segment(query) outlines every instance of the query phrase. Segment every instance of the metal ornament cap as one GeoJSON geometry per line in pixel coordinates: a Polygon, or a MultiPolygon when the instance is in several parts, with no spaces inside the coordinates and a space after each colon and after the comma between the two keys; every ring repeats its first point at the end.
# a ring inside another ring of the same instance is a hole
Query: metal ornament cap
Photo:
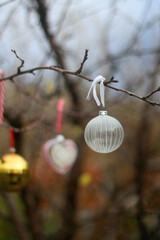
{"type": "Polygon", "coordinates": [[[124,131],[122,126],[118,120],[112,117],[107,115],[107,111],[100,111],[98,116],[92,119],[87,125],[84,132],[84,137],[87,144],[93,151],[100,153],[109,153],[114,151],[119,148],[123,141],[124,137],[124,131]]]}

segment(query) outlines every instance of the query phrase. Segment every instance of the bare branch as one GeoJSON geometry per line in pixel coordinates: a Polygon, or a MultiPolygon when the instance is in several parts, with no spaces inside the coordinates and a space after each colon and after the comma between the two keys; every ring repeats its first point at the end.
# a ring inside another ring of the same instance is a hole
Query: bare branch
{"type": "Polygon", "coordinates": [[[3,123],[3,127],[4,126],[8,128],[12,128],[14,131],[16,133],[28,131],[38,126],[45,118],[45,114],[43,114],[40,118],[33,122],[32,122],[26,126],[25,126],[21,128],[19,128],[11,126],[7,123],[3,123]]]}
{"type": "Polygon", "coordinates": [[[29,240],[29,239],[26,223],[21,220],[21,216],[19,212],[19,210],[16,203],[15,202],[15,198],[13,197],[14,196],[6,193],[3,193],[3,197],[4,197],[7,204],[9,208],[12,220],[14,222],[19,238],[19,239],[24,240],[29,240]]]}
{"type": "MultiPolygon", "coordinates": [[[[93,79],[87,76],[80,73],[82,69],[84,64],[88,57],[88,50],[85,51],[85,55],[79,69],[76,71],[67,70],[56,66],[45,66],[32,68],[24,71],[21,71],[21,67],[22,68],[24,64],[24,60],[21,59],[17,54],[15,50],[12,50],[16,56],[21,62],[21,64],[18,68],[17,73],[11,75],[7,77],[0,78],[0,81],[7,80],[12,80],[16,77],[20,76],[21,75],[27,74],[29,73],[34,74],[35,71],[42,70],[50,70],[55,71],[60,73],[65,74],[73,75],[91,82],[93,81],[93,79]]],[[[108,85],[111,83],[117,83],[118,81],[119,80],[115,80],[113,76],[112,76],[110,80],[104,82],[104,86],[116,91],[122,92],[130,96],[134,97],[138,99],[146,102],[153,106],[160,106],[160,102],[156,102],[148,99],[150,96],[159,91],[160,91],[160,87],[146,96],[140,96],[134,93],[124,89],[113,87],[115,86],[108,85]]]]}
{"type": "Polygon", "coordinates": [[[10,0],[8,1],[7,1],[3,3],[0,4],[0,7],[2,7],[10,3],[16,1],[14,0],[10,0]]]}
{"type": "Polygon", "coordinates": [[[43,100],[36,97],[35,94],[33,95],[28,91],[17,83],[16,81],[12,80],[18,90],[22,93],[27,97],[28,97],[37,103],[42,104],[42,105],[46,104],[46,101],[43,100]]]}
{"type": "Polygon", "coordinates": [[[147,99],[157,92],[160,91],[160,87],[158,87],[158,88],[143,98],[147,99]]]}
{"type": "Polygon", "coordinates": [[[137,95],[134,93],[124,89],[118,88],[108,85],[107,86],[107,87],[113,89],[113,90],[122,92],[128,95],[136,98],[146,102],[153,106],[160,106],[160,103],[158,102],[152,101],[145,98],[147,97],[144,97],[137,95]]]}
{"type": "Polygon", "coordinates": [[[83,60],[80,65],[79,69],[74,73],[79,74],[82,72],[82,69],[86,60],[88,59],[88,51],[90,50],[86,49],[85,52],[85,54],[83,60]]]}
{"type": "Polygon", "coordinates": [[[118,83],[119,81],[113,78],[115,77],[113,75],[109,81],[104,81],[104,84],[105,86],[111,83],[118,83]]]}
{"type": "Polygon", "coordinates": [[[77,74],[75,71],[67,70],[60,68],[56,66],[44,66],[40,67],[37,67],[33,68],[23,71],[18,72],[7,77],[1,78],[0,77],[0,81],[7,80],[12,80],[12,79],[21,75],[27,74],[29,73],[34,74],[35,71],[42,70],[51,70],[62,73],[63,75],[64,73],[67,74],[74,75],[80,77],[89,81],[93,81],[93,79],[81,74],[77,74]]]}
{"type": "Polygon", "coordinates": [[[21,62],[20,66],[17,68],[17,73],[20,73],[21,71],[21,69],[24,65],[24,60],[20,58],[17,54],[15,50],[11,50],[15,55],[17,59],[19,59],[21,62]]]}

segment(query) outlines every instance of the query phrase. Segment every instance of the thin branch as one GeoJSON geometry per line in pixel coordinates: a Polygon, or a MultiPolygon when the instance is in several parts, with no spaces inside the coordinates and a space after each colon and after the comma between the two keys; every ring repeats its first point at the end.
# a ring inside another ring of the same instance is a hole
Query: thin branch
{"type": "Polygon", "coordinates": [[[7,1],[3,3],[0,4],[0,7],[2,7],[10,3],[16,1],[14,0],[10,0],[8,1],[7,1]]]}
{"type": "Polygon", "coordinates": [[[10,124],[4,123],[3,122],[3,126],[6,126],[8,128],[12,128],[14,131],[16,133],[28,131],[36,127],[44,120],[45,116],[45,114],[43,114],[39,119],[33,122],[32,122],[28,125],[21,128],[14,127],[9,125],[10,124]]]}
{"type": "MultiPolygon", "coordinates": [[[[16,2],[16,5],[12,9],[9,14],[7,18],[6,18],[4,22],[1,26],[0,32],[0,36],[5,33],[5,31],[9,28],[7,28],[10,24],[12,21],[12,17],[16,15],[16,11],[17,11],[19,4],[18,6],[19,2],[18,4],[16,2]]],[[[1,4],[0,7],[1,9],[1,4]]]]}
{"type": "Polygon", "coordinates": [[[24,60],[20,58],[17,54],[15,50],[11,50],[15,55],[17,59],[19,59],[21,62],[20,66],[17,68],[17,73],[20,73],[21,71],[21,69],[24,65],[24,60]]]}
{"type": "MultiPolygon", "coordinates": [[[[82,62],[79,69],[76,71],[67,70],[56,66],[45,66],[32,68],[24,71],[19,70],[23,67],[24,63],[24,59],[23,61],[17,54],[15,50],[12,50],[15,54],[17,58],[21,61],[21,64],[18,69],[17,73],[11,75],[7,77],[0,78],[0,81],[7,80],[13,80],[14,78],[19,76],[22,75],[30,73],[35,75],[35,73],[33,72],[40,70],[50,70],[55,71],[60,73],[65,74],[73,75],[91,82],[93,81],[93,79],[85,75],[80,73],[86,60],[87,60],[88,52],[88,50],[85,51],[85,54],[82,62]]],[[[114,86],[109,85],[109,84],[118,82],[118,80],[115,80],[113,76],[112,76],[110,80],[104,82],[104,86],[116,91],[122,92],[130,96],[134,97],[138,99],[146,102],[153,106],[160,106],[160,102],[153,101],[148,99],[150,96],[159,91],[160,91],[160,87],[158,88],[154,91],[146,96],[140,96],[134,93],[124,89],[114,87],[114,86]]]]}
{"type": "Polygon", "coordinates": [[[82,71],[82,67],[83,69],[84,64],[88,58],[88,51],[90,50],[86,49],[85,52],[85,54],[82,62],[81,63],[79,69],[74,73],[80,74],[82,71]]]}
{"type": "Polygon", "coordinates": [[[147,97],[144,97],[137,95],[134,93],[124,89],[118,88],[108,85],[107,86],[107,87],[113,89],[113,90],[122,92],[128,95],[136,98],[146,102],[147,103],[148,103],[153,106],[160,106],[160,103],[158,102],[152,101],[145,98],[147,97]]]}
{"type": "Polygon", "coordinates": [[[57,36],[60,32],[62,28],[65,21],[65,20],[70,8],[72,5],[73,0],[69,0],[67,1],[66,1],[60,14],[59,13],[60,17],[60,18],[58,22],[57,23],[58,28],[56,32],[56,34],[57,36]]]}
{"type": "Polygon", "coordinates": [[[18,232],[19,239],[24,240],[28,240],[30,239],[29,236],[27,228],[26,223],[22,221],[19,209],[18,208],[14,198],[13,195],[11,195],[7,193],[3,193],[3,197],[4,197],[7,204],[10,210],[11,217],[14,222],[16,228],[17,234],[18,232]]]}
{"type": "MultiPolygon", "coordinates": [[[[36,11],[38,15],[40,23],[42,30],[46,37],[46,41],[47,40],[50,47],[51,52],[54,52],[56,59],[57,64],[61,66],[62,69],[67,69],[66,63],[63,56],[63,50],[61,46],[59,44],[56,38],[57,38],[56,34],[53,33],[50,29],[50,27],[48,23],[48,17],[49,12],[47,10],[47,2],[43,0],[32,0],[32,2],[36,2],[37,3],[36,11]]],[[[82,108],[81,101],[78,90],[78,85],[74,82],[72,80],[67,74],[62,74],[62,75],[66,89],[69,93],[71,100],[72,104],[72,108],[76,109],[80,109],[78,110],[80,111],[84,110],[82,108]]],[[[82,124],[83,120],[84,119],[76,118],[72,120],[75,123],[82,124]]]]}
{"type": "Polygon", "coordinates": [[[24,88],[17,83],[17,82],[13,80],[12,82],[14,83],[17,89],[27,97],[28,97],[37,103],[42,104],[42,105],[46,104],[46,101],[43,100],[36,97],[34,93],[34,95],[32,94],[24,88]]]}
{"type": "MultiPolygon", "coordinates": [[[[87,76],[82,74],[78,74],[78,73],[73,71],[67,70],[52,66],[45,66],[43,67],[37,67],[16,73],[7,77],[1,78],[0,77],[0,81],[7,80],[14,80],[12,79],[18,76],[30,73],[34,74],[34,71],[43,70],[52,70],[58,72],[67,74],[74,75],[81,78],[86,80],[92,83],[93,79],[87,76]]],[[[147,99],[147,97],[145,97],[137,95],[134,93],[124,89],[114,87],[109,85],[109,84],[113,82],[113,83],[117,83],[118,81],[119,80],[114,80],[113,76],[109,81],[105,81],[104,84],[105,86],[114,90],[117,91],[125,93],[128,95],[136,98],[146,102],[152,105],[153,106],[160,106],[160,103],[158,102],[152,101],[147,99]]],[[[153,91],[152,96],[154,93],[153,91]]],[[[156,90],[155,92],[157,92],[156,90]]]]}
{"type": "Polygon", "coordinates": [[[118,83],[119,81],[113,78],[115,77],[113,75],[109,81],[104,81],[104,85],[106,86],[111,83],[118,83]]]}
{"type": "Polygon", "coordinates": [[[158,88],[143,98],[145,98],[146,99],[150,97],[157,92],[160,91],[160,87],[158,87],[158,88]]]}

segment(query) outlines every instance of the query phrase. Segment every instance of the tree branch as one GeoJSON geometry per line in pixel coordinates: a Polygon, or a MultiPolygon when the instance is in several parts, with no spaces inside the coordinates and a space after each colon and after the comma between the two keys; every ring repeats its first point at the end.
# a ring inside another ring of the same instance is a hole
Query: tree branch
{"type": "Polygon", "coordinates": [[[16,1],[14,0],[10,0],[8,1],[7,1],[3,3],[0,4],[0,7],[2,7],[10,3],[16,1]]]}
{"type": "Polygon", "coordinates": [[[30,239],[29,236],[26,225],[22,220],[19,212],[19,208],[18,210],[16,203],[15,205],[15,200],[11,194],[3,193],[3,197],[5,198],[7,204],[8,204],[10,211],[11,217],[14,222],[16,228],[17,234],[18,232],[19,239],[24,240],[28,240],[30,239]]]}
{"type": "MultiPolygon", "coordinates": [[[[93,79],[83,74],[81,74],[84,64],[88,58],[88,48],[87,50],[86,48],[85,53],[83,60],[80,65],[80,67],[78,70],[74,71],[69,70],[65,69],[55,66],[45,66],[32,68],[24,71],[21,71],[21,69],[24,65],[24,60],[20,58],[17,54],[15,50],[12,50],[16,56],[21,62],[21,64],[18,68],[17,72],[7,77],[0,78],[0,81],[7,80],[12,80],[17,77],[21,75],[28,74],[30,73],[34,75],[36,74],[33,72],[40,70],[50,70],[55,71],[60,73],[65,74],[73,75],[88,81],[91,82],[95,79],[93,79]]],[[[157,92],[160,91],[160,87],[159,87],[155,90],[146,96],[140,96],[135,93],[129,91],[125,89],[117,88],[113,86],[109,85],[112,83],[118,83],[118,80],[114,79],[113,75],[110,79],[110,80],[104,82],[104,86],[116,91],[122,92],[132,97],[136,98],[145,102],[153,106],[160,106],[160,102],[153,101],[148,99],[151,96],[157,92]]]]}
{"type": "Polygon", "coordinates": [[[81,63],[79,69],[74,73],[80,74],[82,70],[84,64],[88,58],[88,51],[90,50],[86,49],[85,52],[85,54],[82,62],[81,63]]]}
{"type": "Polygon", "coordinates": [[[113,90],[122,92],[130,96],[146,102],[147,103],[148,103],[153,106],[160,106],[160,102],[153,101],[148,99],[145,97],[137,95],[134,93],[124,89],[118,88],[108,85],[107,86],[107,87],[113,89],[113,90]]]}
{"type": "Polygon", "coordinates": [[[45,114],[43,114],[40,118],[35,121],[32,122],[26,126],[19,128],[12,126],[11,125],[7,123],[4,123],[2,124],[8,128],[12,128],[14,131],[16,133],[28,131],[36,127],[44,120],[45,116],[45,114]]]}
{"type": "Polygon", "coordinates": [[[158,87],[158,88],[143,98],[147,99],[157,92],[160,91],[160,87],[158,87]]]}
{"type": "Polygon", "coordinates": [[[21,71],[21,69],[24,65],[24,60],[20,58],[17,54],[15,50],[11,50],[15,55],[17,59],[19,59],[21,62],[20,66],[17,68],[17,73],[20,73],[21,71]]]}

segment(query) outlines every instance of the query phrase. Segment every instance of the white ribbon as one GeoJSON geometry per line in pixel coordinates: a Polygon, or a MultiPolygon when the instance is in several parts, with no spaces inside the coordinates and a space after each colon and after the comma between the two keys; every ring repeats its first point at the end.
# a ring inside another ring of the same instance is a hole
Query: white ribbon
{"type": "Polygon", "coordinates": [[[103,107],[105,107],[105,88],[104,84],[105,78],[102,76],[100,75],[96,77],[93,81],[88,92],[86,99],[89,100],[90,100],[90,94],[93,87],[93,96],[98,106],[100,106],[102,104],[103,107]],[[100,101],[97,95],[96,88],[96,84],[99,83],[100,83],[100,101]]]}

